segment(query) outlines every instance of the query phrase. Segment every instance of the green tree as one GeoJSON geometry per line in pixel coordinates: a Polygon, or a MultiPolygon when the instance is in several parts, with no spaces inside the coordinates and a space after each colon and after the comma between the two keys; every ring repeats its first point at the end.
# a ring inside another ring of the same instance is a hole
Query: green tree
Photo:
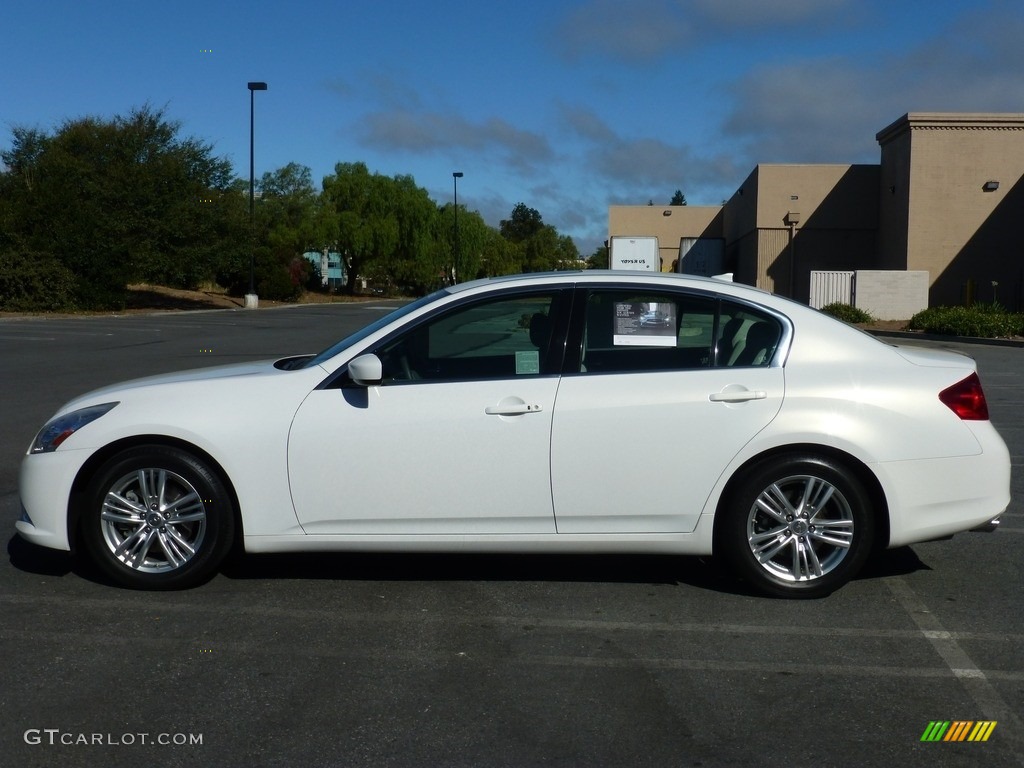
{"type": "Polygon", "coordinates": [[[554,227],[545,225],[524,242],[523,259],[522,268],[523,272],[537,272],[548,271],[556,269],[560,260],[560,246],[558,234],[554,227]]]}
{"type": "Polygon", "coordinates": [[[669,203],[670,206],[686,206],[687,202],[681,190],[677,189],[674,193],[669,203]]]}
{"type": "Polygon", "coordinates": [[[48,254],[74,275],[74,303],[86,309],[123,306],[126,285],[138,279],[189,288],[212,276],[221,236],[236,237],[236,232],[225,232],[218,210],[219,199],[230,192],[232,176],[229,162],[213,157],[211,147],[193,138],[179,138],[180,124],[167,119],[162,111],[147,106],[110,120],[91,117],[65,121],[52,136],[34,129],[14,128],[12,148],[1,155],[6,167],[0,186],[8,200],[4,210],[7,247],[16,245],[26,253],[48,254]]]}
{"type": "Polygon", "coordinates": [[[269,300],[294,300],[308,287],[320,288],[320,281],[312,279],[319,268],[305,259],[304,252],[335,248],[338,240],[336,223],[322,195],[315,190],[310,168],[293,162],[283,167],[263,174],[256,184],[258,196],[255,202],[255,231],[251,233],[248,206],[248,183],[237,178],[233,188],[233,200],[244,205],[241,209],[236,206],[225,212],[235,222],[234,227],[244,233],[238,247],[224,249],[217,269],[217,282],[238,296],[248,291],[250,276],[250,247],[253,253],[255,289],[258,295],[269,300]]]}
{"type": "Polygon", "coordinates": [[[519,202],[514,208],[509,219],[501,221],[499,229],[503,237],[514,247],[513,252],[522,272],[533,272],[572,268],[577,267],[579,255],[575,245],[569,236],[560,236],[554,227],[545,224],[539,212],[519,202]]]}
{"type": "Polygon", "coordinates": [[[347,267],[347,290],[354,293],[359,277],[367,277],[383,283],[395,281],[418,288],[431,284],[441,264],[442,255],[437,244],[437,207],[424,190],[417,187],[411,176],[386,177],[377,173],[371,174],[364,163],[337,163],[334,174],[324,179],[323,192],[324,204],[336,227],[339,246],[347,267]]]}
{"type": "Polygon", "coordinates": [[[361,163],[337,163],[334,174],[325,178],[323,182],[323,192],[324,204],[336,220],[340,250],[345,263],[348,293],[355,293],[356,281],[377,252],[380,245],[386,238],[386,222],[379,221],[381,209],[378,176],[370,174],[366,164],[361,163]]]}
{"type": "Polygon", "coordinates": [[[557,254],[558,260],[556,269],[579,269],[583,265],[581,257],[577,247],[571,237],[567,235],[560,235],[558,239],[557,254]]]}
{"type": "Polygon", "coordinates": [[[535,209],[531,208],[520,202],[515,205],[508,220],[500,220],[499,229],[502,236],[513,243],[521,243],[528,240],[542,230],[544,226],[540,213],[535,209]]]}
{"type": "Polygon", "coordinates": [[[12,129],[12,146],[10,150],[0,153],[0,158],[7,167],[13,179],[24,185],[28,190],[32,190],[35,185],[39,160],[50,139],[42,130],[15,125],[12,129]]]}
{"type": "Polygon", "coordinates": [[[294,163],[290,163],[280,169],[264,174],[259,184],[260,197],[258,203],[258,212],[270,238],[275,241],[288,242],[296,253],[315,250],[332,245],[337,235],[331,225],[331,218],[322,197],[313,186],[311,171],[308,167],[294,163]]]}
{"type": "Polygon", "coordinates": [[[487,277],[519,273],[521,269],[522,260],[520,247],[504,238],[499,231],[491,227],[486,227],[481,248],[478,276],[487,277]]]}
{"type": "Polygon", "coordinates": [[[388,277],[388,286],[395,282],[401,285],[411,287],[417,292],[423,292],[434,286],[434,276],[441,266],[442,256],[437,235],[438,208],[425,189],[418,187],[411,175],[394,176],[389,181],[394,216],[397,223],[397,240],[394,251],[386,257],[391,266],[388,277]]]}
{"type": "Polygon", "coordinates": [[[217,214],[215,221],[216,230],[213,236],[215,242],[220,244],[215,259],[213,279],[220,285],[236,295],[241,295],[248,290],[249,284],[250,254],[254,240],[250,223],[248,179],[244,180],[236,178],[228,191],[222,193],[216,198],[217,214]]]}
{"type": "Polygon", "coordinates": [[[257,206],[256,246],[260,264],[256,293],[269,299],[290,300],[298,297],[309,282],[313,269],[303,255],[308,250],[320,250],[327,244],[320,239],[318,229],[319,196],[313,186],[311,170],[307,167],[296,163],[290,163],[279,169],[263,174],[258,184],[259,198],[257,206]]]}
{"type": "Polygon", "coordinates": [[[609,269],[609,250],[607,245],[600,245],[586,261],[586,265],[587,269],[609,269]]]}
{"type": "Polygon", "coordinates": [[[494,274],[504,274],[505,272],[489,272],[490,268],[500,268],[501,258],[494,248],[496,241],[505,242],[495,230],[486,224],[479,212],[469,211],[461,204],[458,209],[458,259],[455,258],[455,210],[453,204],[446,204],[439,209],[437,241],[444,256],[444,265],[454,268],[456,281],[461,282],[494,274]]]}

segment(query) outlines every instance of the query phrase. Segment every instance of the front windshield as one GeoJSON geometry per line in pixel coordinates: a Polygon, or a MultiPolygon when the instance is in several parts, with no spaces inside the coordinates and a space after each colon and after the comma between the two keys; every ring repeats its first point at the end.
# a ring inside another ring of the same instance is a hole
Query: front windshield
{"type": "Polygon", "coordinates": [[[319,365],[333,357],[343,350],[358,343],[392,322],[399,319],[436,300],[448,292],[442,289],[396,309],[334,344],[306,361],[302,367],[310,367],[319,365]]]}

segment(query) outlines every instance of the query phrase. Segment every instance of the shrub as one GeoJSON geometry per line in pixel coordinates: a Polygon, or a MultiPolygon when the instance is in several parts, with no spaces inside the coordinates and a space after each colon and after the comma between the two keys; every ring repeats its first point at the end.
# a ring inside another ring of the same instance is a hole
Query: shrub
{"type": "Polygon", "coordinates": [[[273,301],[294,301],[302,294],[302,283],[296,284],[288,266],[279,262],[276,258],[266,256],[261,258],[257,255],[256,268],[256,287],[258,296],[262,299],[273,301]]]}
{"type": "Polygon", "coordinates": [[[820,308],[822,312],[837,319],[851,324],[871,322],[874,319],[870,314],[863,310],[846,303],[836,302],[820,308]]]}
{"type": "Polygon", "coordinates": [[[990,338],[1024,335],[1024,314],[1006,312],[999,304],[976,304],[970,307],[936,307],[923,310],[912,317],[909,325],[911,329],[933,334],[990,338]]]}
{"type": "Polygon", "coordinates": [[[22,312],[64,311],[75,309],[75,294],[78,287],[73,273],[49,253],[20,250],[13,250],[0,254],[0,310],[22,312]]]}

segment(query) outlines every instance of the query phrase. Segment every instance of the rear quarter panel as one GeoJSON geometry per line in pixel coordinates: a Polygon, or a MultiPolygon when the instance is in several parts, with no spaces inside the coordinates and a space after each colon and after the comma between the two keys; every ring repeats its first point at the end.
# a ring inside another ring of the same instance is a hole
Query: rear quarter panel
{"type": "Polygon", "coordinates": [[[796,329],[785,368],[786,397],[778,416],[759,437],[768,440],[822,443],[846,451],[866,463],[977,455],[982,448],[969,427],[938,399],[939,392],[975,371],[974,360],[957,354],[938,355],[931,365],[915,365],[900,355],[895,347],[802,306],[793,318],[796,329]]]}

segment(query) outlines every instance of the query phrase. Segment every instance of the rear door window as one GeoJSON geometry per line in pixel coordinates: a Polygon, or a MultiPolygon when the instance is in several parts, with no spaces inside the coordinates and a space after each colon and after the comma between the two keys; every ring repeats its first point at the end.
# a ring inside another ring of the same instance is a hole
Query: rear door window
{"type": "Polygon", "coordinates": [[[770,364],[782,333],[781,323],[772,316],[741,304],[708,296],[665,292],[632,291],[624,289],[590,290],[586,300],[580,371],[587,373],[609,373],[681,370],[717,367],[766,366],[770,364]]]}

